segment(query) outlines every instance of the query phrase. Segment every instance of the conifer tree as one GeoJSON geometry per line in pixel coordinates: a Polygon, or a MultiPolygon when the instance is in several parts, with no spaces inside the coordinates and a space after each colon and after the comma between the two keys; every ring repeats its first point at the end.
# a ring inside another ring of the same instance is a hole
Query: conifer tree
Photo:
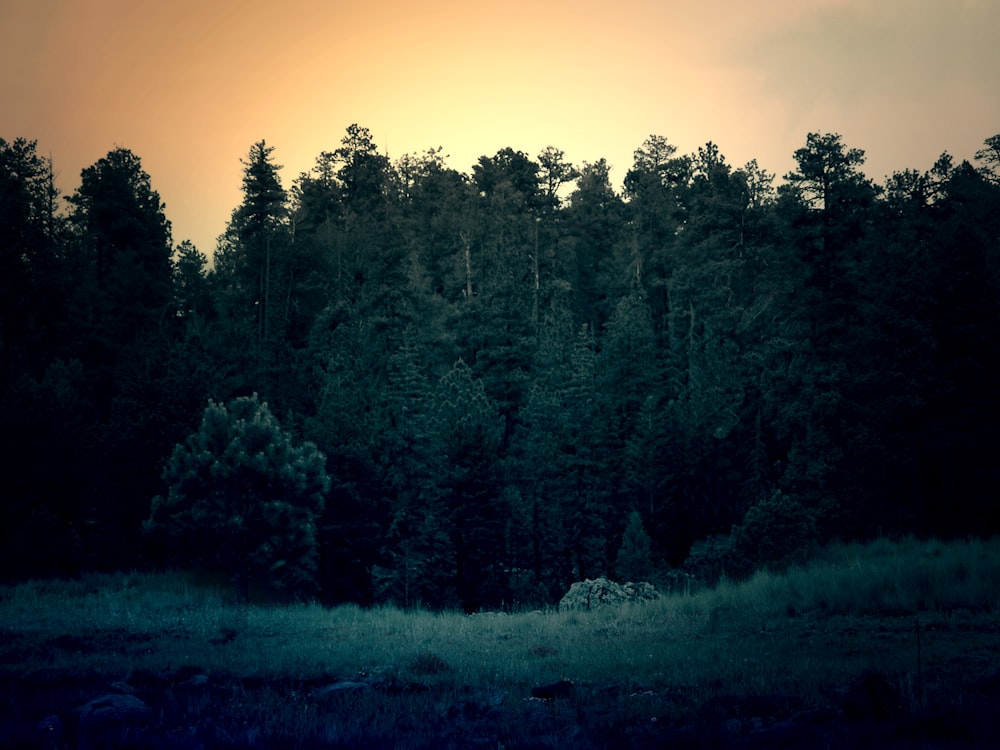
{"type": "Polygon", "coordinates": [[[243,164],[243,201],[235,210],[215,254],[215,267],[223,292],[220,306],[230,330],[230,336],[240,352],[246,352],[251,341],[256,374],[255,383],[261,383],[263,371],[272,364],[275,339],[285,323],[282,312],[287,306],[280,303],[288,296],[286,273],[290,240],[287,198],[278,174],[281,167],[273,162],[273,149],[262,140],[253,144],[243,164]]]}
{"type": "Polygon", "coordinates": [[[172,276],[170,225],[164,214],[165,207],[137,156],[126,148],[116,148],[93,165],[83,170],[81,186],[69,200],[72,205],[72,220],[90,272],[82,285],[89,293],[88,304],[92,322],[87,333],[90,365],[113,366],[125,348],[149,335],[162,319],[171,302],[172,276]]]}
{"type": "Polygon", "coordinates": [[[644,528],[641,516],[637,511],[633,511],[629,516],[628,522],[616,560],[616,573],[621,581],[641,581],[648,580],[653,571],[653,566],[651,552],[651,540],[644,528]]]}
{"type": "Polygon", "coordinates": [[[322,511],[330,482],[324,467],[325,457],[310,443],[294,444],[290,434],[283,430],[266,405],[255,394],[226,404],[211,402],[205,410],[200,428],[175,448],[162,474],[168,494],[154,498],[146,529],[167,535],[184,562],[220,566],[231,574],[239,600],[248,601],[250,583],[262,583],[303,595],[314,591],[317,560],[316,521],[322,511]]]}
{"type": "Polygon", "coordinates": [[[464,608],[469,611],[498,606],[507,598],[507,583],[504,571],[505,545],[504,532],[509,513],[501,496],[499,480],[499,451],[502,433],[502,420],[496,404],[487,395],[483,385],[462,360],[458,360],[450,371],[440,380],[433,399],[428,420],[431,463],[435,476],[436,492],[441,494],[450,513],[449,526],[455,553],[455,590],[464,608]]]}

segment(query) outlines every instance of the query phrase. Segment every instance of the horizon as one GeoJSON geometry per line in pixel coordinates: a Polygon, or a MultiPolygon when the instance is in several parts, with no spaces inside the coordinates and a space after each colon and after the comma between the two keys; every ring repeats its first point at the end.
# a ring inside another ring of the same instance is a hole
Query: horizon
{"type": "Polygon", "coordinates": [[[477,159],[509,146],[533,158],[551,144],[577,166],[605,158],[612,168],[612,184],[619,190],[634,153],[649,135],[663,135],[685,155],[712,140],[735,169],[753,159],[779,179],[794,167],[793,155],[811,132],[840,134],[846,146],[866,152],[865,173],[877,183],[903,169],[928,170],[943,151],[966,161],[1000,128],[1000,51],[991,38],[1000,21],[1000,6],[978,0],[955,3],[844,0],[778,1],[752,5],[717,0],[685,9],[632,0],[610,6],[600,1],[492,4],[441,0],[420,8],[393,0],[373,7],[293,1],[277,11],[261,2],[201,4],[185,0],[157,9],[109,0],[85,5],[65,2],[11,4],[0,10],[0,98],[10,107],[0,121],[0,137],[36,140],[39,153],[51,157],[62,196],[78,188],[81,172],[119,145],[137,154],[165,206],[175,245],[189,238],[209,259],[241,197],[242,159],[261,138],[273,147],[285,189],[325,150],[334,150],[352,122],[370,129],[380,151],[391,159],[441,146],[448,166],[468,175],[477,159]]]}

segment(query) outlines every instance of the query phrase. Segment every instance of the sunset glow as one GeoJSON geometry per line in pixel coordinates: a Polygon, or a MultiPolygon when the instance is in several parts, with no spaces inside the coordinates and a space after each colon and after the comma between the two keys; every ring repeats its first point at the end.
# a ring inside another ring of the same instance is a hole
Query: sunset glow
{"type": "Polygon", "coordinates": [[[0,137],[37,139],[39,152],[52,157],[64,195],[78,187],[80,171],[119,144],[137,153],[164,201],[175,243],[190,237],[209,256],[239,198],[241,156],[261,137],[274,147],[286,187],[312,165],[319,152],[337,148],[347,126],[356,122],[370,129],[390,158],[443,145],[450,166],[467,172],[479,156],[509,146],[535,157],[546,145],[555,145],[575,164],[607,157],[619,186],[635,150],[650,133],[663,134],[685,154],[712,139],[735,166],[754,158],[767,170],[784,174],[809,131],[839,132],[848,145],[866,150],[868,175],[877,180],[902,168],[928,169],[942,150],[967,159],[1000,127],[1000,5],[992,2],[801,0],[674,2],[577,0],[529,2],[298,2],[174,2],[155,5],[109,0],[76,2],[11,0],[0,5],[0,137]]]}

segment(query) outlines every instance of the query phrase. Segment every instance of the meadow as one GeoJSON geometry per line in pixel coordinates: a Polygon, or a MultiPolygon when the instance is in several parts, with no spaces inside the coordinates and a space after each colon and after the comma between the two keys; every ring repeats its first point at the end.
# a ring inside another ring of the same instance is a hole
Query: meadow
{"type": "Polygon", "coordinates": [[[305,604],[236,604],[229,589],[182,572],[91,575],[72,580],[41,580],[0,589],[0,747],[298,748],[329,747],[637,748],[656,747],[991,747],[995,721],[1000,701],[1000,539],[945,542],[908,538],[825,547],[806,565],[781,572],[760,571],[746,581],[673,594],[649,604],[586,612],[546,610],[480,614],[305,604]],[[150,709],[138,717],[123,715],[98,725],[84,718],[78,707],[105,695],[132,695],[150,709]]]}

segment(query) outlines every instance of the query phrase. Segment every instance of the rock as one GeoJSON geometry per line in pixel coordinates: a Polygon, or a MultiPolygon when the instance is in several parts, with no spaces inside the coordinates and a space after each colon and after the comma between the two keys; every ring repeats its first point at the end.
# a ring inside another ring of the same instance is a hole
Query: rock
{"type": "Polygon", "coordinates": [[[588,610],[611,606],[618,606],[628,603],[642,603],[659,599],[659,592],[648,582],[618,584],[602,576],[596,579],[574,583],[559,603],[559,610],[588,610]]]}
{"type": "Polygon", "coordinates": [[[561,680],[550,684],[533,687],[531,691],[531,697],[540,700],[551,701],[556,699],[569,697],[573,694],[575,686],[573,682],[569,680],[561,680]]]}
{"type": "Polygon", "coordinates": [[[133,695],[125,694],[107,694],[76,708],[75,711],[79,718],[81,731],[92,733],[106,732],[120,728],[124,729],[144,724],[152,717],[152,709],[145,702],[133,695]]]}

